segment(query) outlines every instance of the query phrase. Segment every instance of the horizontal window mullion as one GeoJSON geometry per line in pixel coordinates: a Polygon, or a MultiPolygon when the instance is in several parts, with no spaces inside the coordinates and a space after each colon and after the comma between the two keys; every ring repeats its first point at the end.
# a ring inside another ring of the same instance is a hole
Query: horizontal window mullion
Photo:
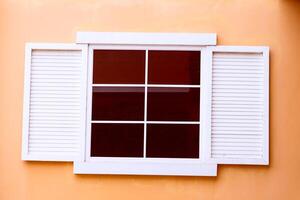
{"type": "Polygon", "coordinates": [[[200,121],[148,121],[145,123],[150,124],[200,124],[200,121]]]}
{"type": "Polygon", "coordinates": [[[125,123],[138,124],[142,124],[146,122],[144,121],[132,121],[116,120],[92,120],[91,123],[110,123],[114,124],[125,123]]]}
{"type": "Polygon", "coordinates": [[[200,124],[200,121],[132,121],[116,120],[92,120],[91,123],[115,123],[113,124],[120,123],[130,123],[134,124],[136,123],[140,124],[144,123],[151,124],[200,124]]]}
{"type": "Polygon", "coordinates": [[[198,85],[189,85],[173,84],[142,84],[92,84],[93,87],[147,87],[162,87],[179,88],[199,88],[202,86],[198,85]]]}
{"type": "Polygon", "coordinates": [[[149,84],[146,86],[151,87],[167,87],[178,88],[182,87],[183,88],[200,88],[200,85],[188,85],[172,84],[149,84]]]}
{"type": "Polygon", "coordinates": [[[92,84],[93,87],[145,87],[145,84],[92,84]]]}

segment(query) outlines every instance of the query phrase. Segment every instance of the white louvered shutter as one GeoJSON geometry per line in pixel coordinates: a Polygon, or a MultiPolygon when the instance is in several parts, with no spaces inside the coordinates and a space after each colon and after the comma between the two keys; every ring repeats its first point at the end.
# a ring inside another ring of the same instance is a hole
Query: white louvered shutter
{"type": "Polygon", "coordinates": [[[72,161],[81,159],[84,135],[86,74],[87,47],[83,45],[67,44],[26,44],[25,67],[24,109],[23,114],[23,133],[22,160],[65,161],[72,161]]]}
{"type": "Polygon", "coordinates": [[[267,165],[269,161],[268,149],[269,145],[269,68],[269,51],[268,47],[217,46],[211,48],[212,65],[211,94],[211,138],[210,155],[211,159],[221,164],[260,164],[267,165]]]}

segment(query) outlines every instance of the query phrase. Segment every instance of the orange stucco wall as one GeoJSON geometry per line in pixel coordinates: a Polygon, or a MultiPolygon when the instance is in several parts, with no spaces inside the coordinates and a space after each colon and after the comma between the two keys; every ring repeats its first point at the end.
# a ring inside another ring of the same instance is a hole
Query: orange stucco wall
{"type": "Polygon", "coordinates": [[[0,200],[20,199],[24,200],[83,199],[109,199],[113,200],[122,199],[134,200],[147,199],[163,200],[168,199],[176,200],[181,199],[226,199],[231,200],[300,199],[300,61],[300,0],[295,0],[0,0],[0,139],[0,200]],[[270,83],[270,166],[219,166],[218,176],[214,178],[201,177],[126,176],[76,175],[72,173],[73,163],[37,162],[27,162],[21,161],[21,138],[24,56],[24,42],[75,42],[75,31],[132,31],[155,32],[216,32],[218,36],[218,44],[229,45],[269,45],[271,50],[270,83]]]}

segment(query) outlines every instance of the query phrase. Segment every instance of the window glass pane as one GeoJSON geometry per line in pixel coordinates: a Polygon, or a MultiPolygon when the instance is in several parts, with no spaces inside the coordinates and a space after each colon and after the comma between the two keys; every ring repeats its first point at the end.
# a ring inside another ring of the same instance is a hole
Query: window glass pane
{"type": "Polygon", "coordinates": [[[144,124],[92,124],[91,143],[91,156],[94,157],[143,157],[143,143],[144,133],[143,135],[144,128],[144,124]]]}
{"type": "Polygon", "coordinates": [[[172,158],[199,158],[199,125],[181,124],[147,124],[147,134],[146,157],[172,158]]]}
{"type": "Polygon", "coordinates": [[[145,84],[145,50],[94,50],[93,71],[93,83],[104,84],[114,84],[112,83],[120,84],[124,83],[137,84],[145,84]]]}
{"type": "Polygon", "coordinates": [[[144,87],[93,87],[92,112],[92,119],[95,120],[144,120],[144,87]]]}
{"type": "Polygon", "coordinates": [[[149,63],[148,66],[149,71],[148,74],[148,83],[151,84],[193,84],[200,85],[200,51],[149,51],[148,56],[149,63]]]}
{"type": "Polygon", "coordinates": [[[147,120],[152,121],[199,121],[200,103],[200,88],[159,88],[149,87],[148,90],[147,120]]]}

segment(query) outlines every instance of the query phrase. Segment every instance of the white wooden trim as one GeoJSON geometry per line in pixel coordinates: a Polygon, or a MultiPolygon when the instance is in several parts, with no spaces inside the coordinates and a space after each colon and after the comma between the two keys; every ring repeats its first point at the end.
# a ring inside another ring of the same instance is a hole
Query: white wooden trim
{"type": "Polygon", "coordinates": [[[101,50],[107,50],[111,49],[120,50],[145,50],[158,51],[162,50],[171,51],[199,51],[203,48],[206,48],[206,46],[191,46],[175,45],[169,46],[171,45],[133,45],[127,44],[129,45],[111,44],[88,44],[93,48],[95,48],[101,50]]]}
{"type": "Polygon", "coordinates": [[[31,68],[31,55],[32,49],[31,45],[27,44],[26,43],[25,50],[25,61],[24,74],[24,78],[23,105],[23,121],[22,140],[22,160],[28,160],[31,158],[28,156],[28,152],[29,126],[29,114],[30,96],[30,86],[31,80],[30,82],[31,76],[30,78],[31,72],[30,74],[31,68]]]}
{"type": "Polygon", "coordinates": [[[200,154],[203,161],[208,161],[210,157],[211,151],[211,104],[212,82],[212,55],[211,51],[206,48],[201,51],[201,99],[200,97],[201,103],[200,109],[201,119],[200,117],[201,124],[200,128],[201,132],[200,136],[201,140],[201,143],[200,154]]]}
{"type": "MultiPolygon", "coordinates": [[[[85,74],[86,66],[86,59],[83,54],[87,51],[87,45],[83,45],[64,43],[26,43],[25,48],[25,60],[24,83],[24,88],[23,111],[23,118],[22,141],[22,160],[43,161],[67,161],[82,160],[79,154],[77,155],[67,155],[69,156],[61,155],[56,155],[45,153],[33,153],[29,154],[28,150],[29,140],[29,123],[30,101],[30,97],[31,75],[31,58],[32,50],[79,50],[83,53],[82,56],[82,74],[83,72],[82,80],[84,80],[86,76],[85,74]]],[[[80,132],[81,136],[81,139],[84,139],[85,130],[84,125],[85,127],[85,122],[84,117],[81,117],[81,125],[80,123],[81,128],[80,132]]],[[[85,112],[85,106],[86,100],[84,96],[82,96],[81,101],[81,112],[85,112]]],[[[85,94],[85,85],[81,84],[80,89],[83,94],[85,94]]]]}
{"type": "Polygon", "coordinates": [[[266,165],[269,165],[269,83],[269,75],[270,77],[269,70],[269,47],[266,47],[263,49],[264,65],[265,66],[264,71],[265,76],[264,83],[264,93],[265,97],[264,108],[264,113],[266,117],[264,119],[264,138],[263,157],[263,162],[262,163],[266,165]]]}
{"type": "Polygon", "coordinates": [[[43,50],[82,50],[82,47],[85,45],[79,45],[72,43],[26,43],[26,48],[28,48],[32,50],[36,49],[43,50]]]}
{"type": "MultiPolygon", "coordinates": [[[[146,119],[139,121],[124,121],[102,120],[91,120],[92,106],[92,94],[93,86],[110,87],[144,87],[148,86],[155,87],[171,87],[194,88],[200,88],[200,85],[184,85],[148,84],[146,79],[144,84],[93,84],[93,51],[96,49],[108,49],[103,47],[103,45],[89,45],[89,53],[87,97],[87,114],[86,137],[85,158],[85,162],[78,162],[77,168],[74,164],[74,170],[77,173],[84,173],[91,174],[89,173],[119,174],[112,171],[104,170],[105,166],[112,169],[109,163],[113,162],[114,164],[113,168],[118,168],[120,174],[147,174],[146,171],[148,171],[148,174],[156,175],[189,175],[184,170],[177,167],[172,167],[175,163],[183,166],[188,159],[173,159],[163,158],[155,161],[155,163],[164,163],[168,160],[168,165],[164,164],[167,168],[161,169],[157,169],[151,172],[150,168],[157,168],[157,165],[152,164],[148,166],[148,162],[153,162],[153,159],[143,157],[134,159],[130,158],[98,157],[91,157],[90,153],[91,143],[91,124],[96,123],[122,123],[155,124],[200,124],[200,121],[146,121],[146,119]],[[125,167],[130,165],[130,171],[125,167]],[[149,166],[150,170],[144,170],[149,166]],[[174,172],[175,169],[179,170],[178,172],[174,172]],[[170,172],[168,168],[173,168],[170,172]],[[134,166],[138,164],[140,166],[134,166]],[[97,166],[103,166],[103,168],[97,166]]],[[[192,159],[195,170],[201,170],[194,174],[203,175],[208,174],[202,169],[206,169],[208,162],[204,163],[202,162],[202,158],[199,153],[200,158],[192,159]]],[[[108,45],[109,49],[127,49],[131,50],[131,45],[118,46],[108,45]]],[[[164,46],[160,46],[158,50],[168,50],[171,48],[164,46]]],[[[214,175],[216,174],[216,165],[212,165],[215,171],[210,171],[209,174],[214,175]]],[[[148,49],[144,46],[140,46],[138,50],[145,50],[147,54],[148,49]]],[[[202,51],[204,47],[191,48],[193,50],[202,51]]],[[[170,49],[175,50],[177,46],[174,46],[170,49]]],[[[185,50],[190,50],[189,47],[185,47],[185,50]]],[[[147,74],[145,76],[147,79],[147,74]]]]}
{"type": "Polygon", "coordinates": [[[64,162],[68,162],[79,161],[80,160],[79,156],[69,156],[57,155],[49,154],[42,153],[44,154],[32,154],[28,155],[28,154],[23,157],[22,160],[33,161],[51,161],[64,162]]]}
{"type": "MultiPolygon", "coordinates": [[[[220,164],[235,164],[258,165],[269,165],[269,47],[265,46],[212,46],[206,48],[212,53],[216,52],[249,53],[262,53],[264,62],[264,80],[263,84],[264,90],[264,101],[262,102],[264,109],[264,115],[263,113],[264,118],[263,129],[263,143],[262,158],[210,158],[210,162],[214,162],[220,164]]],[[[210,148],[211,150],[211,143],[210,148]]]]}
{"type": "Polygon", "coordinates": [[[86,100],[87,98],[86,121],[86,131],[85,150],[85,159],[84,159],[86,162],[89,161],[91,153],[91,135],[92,115],[92,103],[93,83],[93,56],[94,48],[90,45],[89,44],[88,55],[88,68],[87,87],[87,95],[86,100]]]}
{"type": "Polygon", "coordinates": [[[269,47],[267,46],[231,46],[218,45],[216,46],[206,47],[209,49],[214,52],[233,52],[240,53],[238,52],[253,53],[263,53],[265,51],[269,52],[269,47]]]}
{"type": "Polygon", "coordinates": [[[129,44],[134,45],[189,45],[193,46],[198,45],[198,46],[211,45],[216,45],[216,33],[145,33],[139,32],[141,33],[135,32],[77,32],[76,43],[101,44],[110,44],[125,45],[129,44]]]}
{"type": "Polygon", "coordinates": [[[74,174],[119,174],[144,175],[161,175],[192,176],[217,176],[217,165],[215,164],[202,163],[198,161],[182,161],[178,160],[177,162],[158,160],[142,159],[144,160],[132,160],[128,159],[125,161],[118,159],[113,160],[111,159],[106,159],[106,161],[100,162],[74,162],[74,174]]]}
{"type": "Polygon", "coordinates": [[[184,162],[186,162],[190,164],[192,163],[195,164],[195,163],[200,164],[216,164],[212,162],[203,161],[199,159],[195,158],[159,158],[147,157],[149,158],[145,159],[142,157],[91,157],[90,161],[93,162],[99,161],[104,162],[111,162],[109,161],[116,162],[121,161],[125,162],[129,161],[130,162],[143,162],[146,160],[146,162],[153,163],[158,163],[163,162],[161,163],[178,164],[184,162]]]}
{"type": "Polygon", "coordinates": [[[140,50],[159,51],[163,50],[168,51],[200,51],[204,48],[206,48],[206,46],[191,46],[173,45],[136,45],[128,44],[124,45],[112,44],[114,45],[108,44],[89,44],[89,47],[94,49],[101,50],[140,50]]]}
{"type": "Polygon", "coordinates": [[[82,161],[86,160],[85,159],[85,147],[86,141],[85,143],[86,137],[86,120],[87,100],[87,82],[88,76],[87,78],[88,68],[88,46],[87,44],[83,44],[82,47],[82,56],[83,58],[82,63],[83,65],[81,73],[81,86],[80,84],[81,90],[81,113],[83,113],[85,114],[81,114],[80,119],[81,117],[81,141],[80,146],[81,144],[80,151],[80,156],[79,160],[82,161]]]}

